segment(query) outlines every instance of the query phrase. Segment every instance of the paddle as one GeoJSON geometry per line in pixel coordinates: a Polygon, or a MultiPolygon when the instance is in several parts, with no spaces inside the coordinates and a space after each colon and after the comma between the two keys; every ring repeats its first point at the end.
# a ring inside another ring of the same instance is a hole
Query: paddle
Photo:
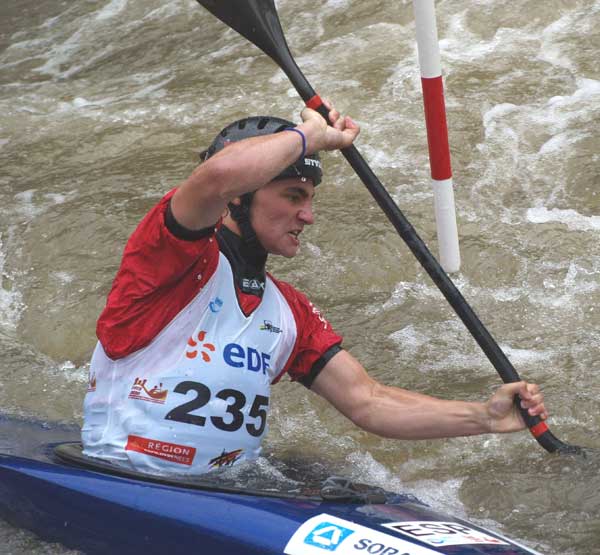
{"type": "MultiPolygon", "coordinates": [[[[521,381],[518,373],[469,305],[388,193],[354,145],[341,151],[414,255],[446,298],[482,349],[505,383],[521,381]]],[[[199,3],[219,19],[258,47],[274,60],[285,73],[307,106],[318,111],[328,122],[328,111],[292,57],[281,27],[274,0],[198,0],[199,3]]],[[[553,435],[546,423],[538,417],[531,417],[515,399],[526,425],[541,446],[549,452],[582,453],[582,448],[564,443],[553,435]]]]}

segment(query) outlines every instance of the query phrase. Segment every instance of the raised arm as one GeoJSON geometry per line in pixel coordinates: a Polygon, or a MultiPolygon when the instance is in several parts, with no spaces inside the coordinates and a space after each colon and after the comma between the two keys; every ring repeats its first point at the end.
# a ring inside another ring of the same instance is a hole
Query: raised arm
{"type": "MultiPolygon", "coordinates": [[[[171,201],[171,209],[177,221],[185,227],[192,230],[205,228],[215,224],[224,211],[228,203],[236,197],[264,186],[299,158],[302,152],[303,142],[300,134],[293,132],[280,132],[274,134],[249,138],[233,143],[197,167],[190,177],[181,183],[171,201]]],[[[322,116],[313,110],[306,108],[302,112],[303,122],[296,127],[306,138],[306,153],[310,154],[320,150],[334,150],[350,146],[359,132],[359,128],[349,117],[343,117],[333,108],[330,113],[330,118],[335,123],[333,127],[328,126],[322,116]]]]}
{"type": "Polygon", "coordinates": [[[342,350],[331,359],[315,380],[311,389],[327,400],[356,425],[368,431],[384,437],[415,440],[518,431],[526,428],[513,403],[514,396],[518,394],[521,398],[522,405],[532,415],[537,415],[544,419],[548,417],[538,385],[521,382],[501,386],[487,402],[471,402],[444,400],[399,388],[384,385],[371,378],[360,363],[348,352],[342,350]]]}

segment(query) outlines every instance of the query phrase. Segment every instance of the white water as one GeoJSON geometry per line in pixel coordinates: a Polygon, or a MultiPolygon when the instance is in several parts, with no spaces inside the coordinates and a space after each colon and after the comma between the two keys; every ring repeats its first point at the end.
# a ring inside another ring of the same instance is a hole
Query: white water
{"type": "MultiPolygon", "coordinates": [[[[95,326],[127,236],[151,204],[192,170],[198,153],[227,122],[250,113],[270,113],[296,119],[301,105],[285,77],[265,56],[216,23],[192,0],[171,2],[112,0],[66,3],[55,0],[9,0],[0,7],[0,371],[0,406],[4,411],[78,423],[95,326]]],[[[600,113],[599,35],[600,3],[596,0],[501,3],[490,0],[439,0],[437,6],[463,264],[454,280],[520,372],[544,385],[556,434],[572,443],[599,446],[599,311],[600,145],[597,129],[600,113]]],[[[276,388],[269,445],[276,453],[307,455],[356,479],[411,492],[442,509],[495,528],[549,555],[597,553],[599,503],[596,470],[547,457],[525,434],[435,442],[401,443],[378,439],[357,430],[303,388],[285,382],[276,388]]],[[[484,399],[498,383],[495,372],[339,156],[326,156],[327,181],[318,195],[317,224],[307,235],[302,255],[295,261],[273,261],[272,271],[306,291],[345,337],[345,345],[382,381],[445,397],[484,399]]],[[[277,5],[296,60],[320,91],[362,124],[360,150],[434,252],[436,245],[411,3],[376,0],[281,0],[277,5]]],[[[67,553],[0,524],[0,538],[13,554],[67,553]]]]}

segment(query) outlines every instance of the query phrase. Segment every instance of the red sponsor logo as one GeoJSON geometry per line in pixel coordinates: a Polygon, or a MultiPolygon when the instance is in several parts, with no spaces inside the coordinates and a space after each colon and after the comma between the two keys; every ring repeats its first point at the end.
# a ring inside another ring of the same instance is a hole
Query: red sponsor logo
{"type": "Polygon", "coordinates": [[[324,318],[320,310],[311,303],[313,302],[309,302],[309,304],[311,308],[313,313],[319,320],[323,325],[323,329],[327,329],[329,325],[328,321],[324,318]]]}
{"type": "Polygon", "coordinates": [[[133,451],[172,462],[189,466],[192,464],[196,452],[195,448],[182,445],[145,438],[138,436],[130,435],[125,449],[129,451],[133,451]]]}
{"type": "Polygon", "coordinates": [[[162,384],[156,385],[149,389],[146,387],[147,379],[142,379],[136,377],[128,397],[134,399],[157,403],[164,404],[167,398],[168,390],[162,388],[162,384]]]}
{"type": "Polygon", "coordinates": [[[244,450],[238,449],[230,452],[226,452],[223,450],[222,454],[214,458],[209,461],[209,468],[219,468],[227,466],[232,466],[241,456],[244,450]]]}
{"type": "Polygon", "coordinates": [[[87,392],[92,392],[96,391],[96,389],[97,381],[95,373],[92,373],[89,378],[87,392]]]}
{"type": "Polygon", "coordinates": [[[189,338],[187,342],[186,357],[190,359],[195,359],[199,353],[205,362],[210,362],[211,358],[209,352],[215,352],[215,346],[211,343],[205,342],[206,335],[206,331],[200,331],[195,338],[193,336],[189,338]]]}

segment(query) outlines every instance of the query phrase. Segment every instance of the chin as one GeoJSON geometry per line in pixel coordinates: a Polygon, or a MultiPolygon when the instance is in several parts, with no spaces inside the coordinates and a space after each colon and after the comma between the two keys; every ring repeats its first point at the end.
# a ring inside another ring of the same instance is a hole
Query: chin
{"type": "Polygon", "coordinates": [[[299,245],[298,247],[293,248],[289,249],[277,249],[269,250],[269,254],[275,255],[282,256],[290,259],[295,257],[298,253],[300,249],[299,245]]]}

